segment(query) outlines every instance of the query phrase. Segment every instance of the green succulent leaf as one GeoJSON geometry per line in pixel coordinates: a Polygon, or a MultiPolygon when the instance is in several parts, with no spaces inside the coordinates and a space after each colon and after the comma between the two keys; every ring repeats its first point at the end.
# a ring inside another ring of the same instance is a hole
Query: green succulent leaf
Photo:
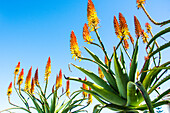
{"type": "Polygon", "coordinates": [[[53,94],[53,97],[51,101],[50,112],[50,113],[54,113],[56,104],[57,96],[57,92],[56,90],[53,94]]]}
{"type": "Polygon", "coordinates": [[[94,106],[93,113],[100,113],[103,107],[102,105],[98,104],[94,106]]]}
{"type": "Polygon", "coordinates": [[[127,73],[126,68],[124,56],[122,50],[120,48],[121,53],[121,57],[120,55],[122,65],[126,73],[127,73]]]}
{"type": "Polygon", "coordinates": [[[148,48],[150,44],[154,41],[159,37],[164,34],[170,32],[170,27],[169,27],[165,29],[156,34],[152,39],[148,42],[147,47],[148,48]]]}
{"type": "Polygon", "coordinates": [[[131,65],[129,75],[129,80],[133,82],[135,82],[135,77],[137,69],[137,65],[138,55],[138,39],[137,39],[135,48],[133,53],[131,65]]]}
{"type": "Polygon", "coordinates": [[[85,84],[92,88],[95,92],[101,96],[109,102],[112,103],[119,105],[125,105],[126,104],[126,100],[125,100],[119,96],[112,92],[107,90],[100,86],[88,81],[83,80],[80,78],[67,77],[66,79],[77,81],[85,84]]]}
{"type": "Polygon", "coordinates": [[[136,91],[135,86],[133,82],[129,81],[127,85],[127,105],[130,106],[136,106],[137,100],[136,91]]]}
{"type": "Polygon", "coordinates": [[[125,70],[124,70],[122,65],[118,58],[117,57],[116,51],[115,50],[114,57],[114,62],[115,76],[118,89],[121,96],[126,99],[127,97],[127,84],[129,80],[128,76],[125,72],[125,70]]]}

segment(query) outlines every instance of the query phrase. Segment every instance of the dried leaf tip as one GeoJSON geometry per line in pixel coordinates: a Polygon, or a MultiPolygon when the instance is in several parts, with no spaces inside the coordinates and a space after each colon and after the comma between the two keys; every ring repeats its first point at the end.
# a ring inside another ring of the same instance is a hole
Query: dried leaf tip
{"type": "Polygon", "coordinates": [[[88,0],[87,12],[88,26],[89,26],[91,31],[95,31],[93,30],[99,28],[98,23],[99,25],[99,19],[98,19],[96,11],[93,3],[92,0],[88,0]]]}
{"type": "Polygon", "coordinates": [[[90,43],[91,42],[95,39],[91,39],[91,37],[89,31],[88,26],[85,22],[83,29],[83,39],[84,39],[86,43],[87,41],[89,45],[90,43]]]}
{"type": "Polygon", "coordinates": [[[78,57],[81,57],[81,51],[79,51],[79,47],[77,41],[77,39],[74,33],[74,31],[71,31],[70,40],[70,46],[71,54],[73,54],[72,58],[76,57],[75,58],[75,60],[80,58],[78,57]]]}

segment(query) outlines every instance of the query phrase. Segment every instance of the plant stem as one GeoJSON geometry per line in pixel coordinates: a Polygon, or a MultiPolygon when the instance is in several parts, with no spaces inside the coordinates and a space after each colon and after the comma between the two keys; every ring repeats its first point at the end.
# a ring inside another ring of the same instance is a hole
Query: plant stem
{"type": "Polygon", "coordinates": [[[170,23],[170,20],[164,21],[159,23],[159,22],[154,21],[148,13],[142,3],[141,6],[143,10],[151,22],[155,24],[156,25],[164,25],[170,23]]]}

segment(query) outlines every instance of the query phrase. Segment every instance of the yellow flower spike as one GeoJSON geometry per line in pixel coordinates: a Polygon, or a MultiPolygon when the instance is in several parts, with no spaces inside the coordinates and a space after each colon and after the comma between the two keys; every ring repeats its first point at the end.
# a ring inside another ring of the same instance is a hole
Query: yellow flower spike
{"type": "MultiPolygon", "coordinates": [[[[90,94],[88,94],[88,102],[89,104],[92,103],[92,95],[90,94]]],[[[90,86],[89,89],[90,90],[91,90],[90,86]]]]}
{"type": "Polygon", "coordinates": [[[32,79],[30,92],[32,94],[34,94],[35,86],[35,81],[33,77],[32,79]]]}
{"type": "Polygon", "coordinates": [[[63,86],[62,85],[62,70],[60,68],[59,75],[59,87],[63,86]]]}
{"type": "Polygon", "coordinates": [[[145,33],[143,29],[141,33],[141,34],[143,41],[143,43],[145,43],[149,41],[146,39],[150,37],[146,34],[146,31],[145,33]]]}
{"type": "Polygon", "coordinates": [[[12,81],[9,85],[7,92],[8,98],[12,93],[12,81]]]}
{"type": "Polygon", "coordinates": [[[140,6],[146,3],[144,2],[147,0],[136,0],[137,5],[138,9],[142,7],[140,6]]]}
{"type": "Polygon", "coordinates": [[[108,67],[109,62],[106,56],[105,57],[105,63],[108,67]]]}
{"type": "Polygon", "coordinates": [[[115,33],[120,40],[121,38],[121,34],[119,24],[117,18],[116,20],[116,16],[114,16],[114,25],[115,33]]]}
{"type": "Polygon", "coordinates": [[[150,24],[148,23],[146,23],[145,26],[146,28],[148,33],[150,33],[152,28],[150,24]]]}
{"type": "Polygon", "coordinates": [[[29,70],[27,77],[26,76],[25,86],[24,90],[28,92],[30,91],[31,87],[31,77],[32,69],[32,65],[31,68],[29,70]]]}
{"type": "Polygon", "coordinates": [[[18,79],[17,83],[19,86],[19,91],[21,91],[21,88],[20,87],[23,82],[24,78],[23,80],[24,70],[25,69],[22,69],[18,77],[18,79]]]}
{"type": "Polygon", "coordinates": [[[121,14],[123,13],[119,13],[119,22],[120,28],[121,36],[125,38],[123,39],[128,39],[128,36],[130,32],[129,32],[127,23],[126,22],[125,17],[121,14]]]}
{"type": "Polygon", "coordinates": [[[70,97],[69,96],[70,94],[70,82],[71,81],[67,80],[66,85],[66,96],[70,97]]]}
{"type": "MultiPolygon", "coordinates": [[[[83,89],[88,90],[88,86],[87,85],[83,83],[83,89]]],[[[83,97],[86,98],[87,97],[87,93],[85,92],[83,92],[83,97]]],[[[87,80],[86,76],[84,80],[87,81],[87,80]]]]}
{"type": "Polygon", "coordinates": [[[91,38],[87,24],[85,22],[83,29],[83,39],[84,39],[86,43],[87,41],[89,45],[90,43],[91,42],[95,39],[91,39],[91,38]]]}
{"type": "Polygon", "coordinates": [[[101,69],[100,68],[99,66],[98,69],[98,73],[100,78],[103,79],[104,77],[104,75],[101,69]]]}
{"type": "Polygon", "coordinates": [[[49,56],[46,66],[45,75],[45,81],[47,81],[50,75],[51,71],[51,60],[49,56]]]}
{"type": "Polygon", "coordinates": [[[134,16],[134,20],[135,28],[136,37],[139,38],[141,35],[142,29],[140,24],[136,16],[134,16]]]}
{"type": "Polygon", "coordinates": [[[81,51],[79,51],[79,48],[76,37],[73,30],[72,32],[71,30],[71,32],[70,39],[71,37],[70,42],[70,46],[71,54],[73,54],[72,58],[76,57],[75,58],[75,60],[80,58],[77,57],[81,57],[81,51]]]}
{"type": "Polygon", "coordinates": [[[124,38],[124,47],[127,49],[129,49],[129,45],[126,38],[125,40],[124,38]]]}
{"type": "Polygon", "coordinates": [[[37,67],[34,78],[35,82],[35,83],[38,87],[39,84],[38,75],[38,69],[37,67]]]}
{"type": "Polygon", "coordinates": [[[93,30],[99,28],[98,23],[99,25],[99,19],[98,19],[96,11],[93,3],[92,0],[88,0],[87,12],[88,26],[89,26],[91,31],[95,31],[93,30]]]}
{"type": "Polygon", "coordinates": [[[132,44],[134,45],[134,40],[130,33],[129,32],[129,37],[132,44]]]}

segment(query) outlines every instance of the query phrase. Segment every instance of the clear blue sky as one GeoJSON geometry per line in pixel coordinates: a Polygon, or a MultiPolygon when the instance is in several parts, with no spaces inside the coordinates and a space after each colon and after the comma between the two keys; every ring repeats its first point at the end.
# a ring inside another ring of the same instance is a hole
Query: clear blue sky
{"type": "MultiPolygon", "coordinates": [[[[14,75],[13,74],[15,67],[18,61],[22,62],[21,63],[21,68],[24,68],[25,76],[26,76],[28,71],[31,66],[33,66],[33,76],[37,66],[39,69],[39,74],[40,82],[43,86],[44,81],[44,77],[45,67],[47,60],[50,55],[52,63],[52,73],[50,77],[50,87],[54,84],[56,75],[59,71],[60,67],[65,75],[69,76],[73,76],[85,78],[83,77],[86,76],[71,66],[73,72],[71,73],[68,68],[68,63],[71,62],[84,67],[97,73],[97,66],[94,65],[88,62],[81,62],[75,61],[71,59],[72,55],[70,53],[70,36],[71,30],[74,30],[83,56],[88,56],[84,50],[82,46],[86,46],[101,57],[102,58],[101,52],[93,46],[87,45],[84,41],[82,37],[82,32],[84,23],[87,23],[87,0],[19,0],[0,0],[0,73],[0,110],[10,107],[6,94],[9,83],[13,80],[14,75]]],[[[136,4],[136,0],[93,0],[98,16],[100,20],[100,26],[99,32],[109,54],[110,56],[112,51],[113,45],[118,44],[119,39],[117,39],[114,32],[113,23],[113,17],[115,14],[117,18],[120,11],[125,17],[127,21],[131,34],[135,39],[133,17],[135,14],[141,23],[143,30],[145,22],[149,22],[153,28],[153,32],[154,34],[160,30],[169,26],[164,26],[161,28],[158,26],[154,26],[148,19],[142,10],[137,10],[136,4]]],[[[150,14],[155,20],[159,22],[163,20],[170,19],[170,6],[169,8],[170,0],[146,0],[146,8],[150,14]]],[[[71,81],[71,86],[73,90],[78,89],[81,84],[71,81]]],[[[11,97],[13,101],[20,103],[13,90],[11,97]]],[[[145,52],[141,50],[140,54],[139,59],[144,59],[145,52]]],[[[163,52],[166,55],[162,58],[169,61],[169,53],[163,52]]],[[[157,41],[161,45],[164,40],[160,39],[157,41]]],[[[93,40],[94,38],[97,43],[97,39],[92,32],[93,40]]],[[[165,37],[168,41],[168,35],[165,35],[164,39],[165,37]]],[[[97,101],[94,101],[93,105],[97,104],[97,101]]],[[[141,39],[141,43],[140,44],[144,47],[141,39]]],[[[140,66],[143,63],[139,63],[140,66]]],[[[49,92],[51,90],[49,87],[49,92]]]]}

